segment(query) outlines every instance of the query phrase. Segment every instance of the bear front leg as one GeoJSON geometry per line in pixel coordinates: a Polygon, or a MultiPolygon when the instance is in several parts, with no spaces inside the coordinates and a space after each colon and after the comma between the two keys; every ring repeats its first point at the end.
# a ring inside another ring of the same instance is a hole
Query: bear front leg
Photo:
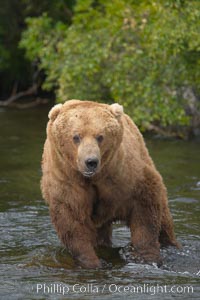
{"type": "Polygon", "coordinates": [[[172,245],[170,246],[174,246],[178,248],[181,248],[181,245],[177,242],[174,231],[174,226],[172,216],[170,212],[169,208],[167,204],[167,199],[165,199],[165,203],[164,204],[162,217],[161,226],[161,230],[159,238],[159,243],[160,241],[161,246],[166,247],[172,245]]]}
{"type": "Polygon", "coordinates": [[[89,220],[82,222],[76,218],[75,218],[73,213],[70,208],[65,203],[59,202],[50,205],[50,212],[51,218],[56,230],[59,237],[62,242],[72,255],[78,262],[82,267],[91,268],[96,268],[101,266],[101,263],[95,252],[94,248],[96,244],[96,229],[89,220]]]}
{"type": "Polygon", "coordinates": [[[159,263],[160,261],[160,245],[158,239],[159,232],[155,224],[152,223],[150,219],[141,220],[139,216],[138,215],[137,217],[135,213],[132,216],[130,225],[131,235],[131,243],[133,247],[133,256],[134,256],[136,260],[143,261],[148,263],[155,262],[159,263]]]}
{"type": "Polygon", "coordinates": [[[162,204],[163,198],[166,192],[160,176],[156,173],[149,171],[151,170],[146,169],[144,181],[139,184],[135,197],[134,202],[133,208],[131,214],[130,220],[131,240],[133,248],[133,255],[140,260],[142,260],[145,262],[154,262],[161,263],[160,253],[160,249],[159,236],[161,228],[162,210],[162,204]]]}

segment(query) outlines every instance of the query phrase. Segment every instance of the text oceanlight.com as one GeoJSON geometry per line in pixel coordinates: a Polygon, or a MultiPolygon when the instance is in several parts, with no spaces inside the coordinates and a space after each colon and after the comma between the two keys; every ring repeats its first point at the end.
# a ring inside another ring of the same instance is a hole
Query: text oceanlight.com
{"type": "Polygon", "coordinates": [[[43,283],[39,283],[35,285],[37,286],[32,287],[32,291],[38,294],[52,294],[56,295],[79,294],[101,294],[105,293],[116,294],[114,293],[123,294],[147,294],[151,295],[160,294],[192,294],[194,291],[193,286],[177,285],[170,286],[157,284],[157,285],[146,284],[140,285],[119,285],[114,283],[101,285],[93,284],[85,284],[85,285],[77,283],[73,285],[71,285],[60,283],[55,283],[49,284],[43,283]]]}

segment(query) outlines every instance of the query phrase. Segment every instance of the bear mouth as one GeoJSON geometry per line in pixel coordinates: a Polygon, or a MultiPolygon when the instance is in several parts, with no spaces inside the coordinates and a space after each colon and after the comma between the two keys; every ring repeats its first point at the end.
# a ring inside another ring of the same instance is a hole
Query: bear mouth
{"type": "Polygon", "coordinates": [[[92,171],[88,172],[84,172],[82,173],[84,177],[90,178],[90,177],[94,176],[96,172],[92,171]]]}

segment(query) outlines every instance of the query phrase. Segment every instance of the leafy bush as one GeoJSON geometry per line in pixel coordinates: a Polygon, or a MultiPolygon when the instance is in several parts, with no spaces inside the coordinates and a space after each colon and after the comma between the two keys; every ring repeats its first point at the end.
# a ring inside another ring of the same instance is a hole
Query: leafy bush
{"type": "Polygon", "coordinates": [[[62,22],[54,22],[45,14],[38,18],[27,18],[28,27],[24,33],[20,45],[26,49],[27,55],[30,60],[38,60],[40,68],[44,69],[46,73],[46,79],[44,83],[44,89],[57,89],[57,99],[61,102],[71,98],[106,101],[111,102],[118,102],[124,105],[126,111],[133,116],[137,124],[144,129],[148,128],[150,123],[157,123],[162,126],[173,125],[183,125],[188,123],[188,118],[185,113],[185,100],[182,95],[182,87],[189,87],[200,93],[200,83],[200,2],[195,0],[187,1],[182,0],[154,1],[143,0],[143,1],[124,0],[106,1],[79,0],[75,7],[72,25],[68,26],[62,22]]]}

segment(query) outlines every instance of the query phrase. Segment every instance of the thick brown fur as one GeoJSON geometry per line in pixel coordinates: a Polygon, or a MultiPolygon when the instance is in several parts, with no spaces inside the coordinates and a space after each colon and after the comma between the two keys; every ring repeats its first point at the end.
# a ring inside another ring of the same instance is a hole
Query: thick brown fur
{"type": "Polygon", "coordinates": [[[42,164],[43,176],[41,182],[42,194],[49,206],[52,221],[62,242],[81,265],[90,268],[100,267],[101,263],[95,252],[95,248],[99,245],[107,245],[111,244],[112,222],[118,220],[126,222],[131,231],[131,241],[133,248],[133,255],[147,262],[158,262],[160,258],[160,244],[165,246],[170,245],[178,246],[174,233],[172,218],[168,206],[167,193],[162,179],[150,157],[141,134],[136,126],[124,112],[119,104],[109,105],[88,101],[70,100],[61,105],[57,105],[50,110],[47,131],[47,138],[45,143],[42,164]],[[85,162],[88,157],[94,157],[98,158],[99,163],[95,173],[88,177],[85,162]]]}

